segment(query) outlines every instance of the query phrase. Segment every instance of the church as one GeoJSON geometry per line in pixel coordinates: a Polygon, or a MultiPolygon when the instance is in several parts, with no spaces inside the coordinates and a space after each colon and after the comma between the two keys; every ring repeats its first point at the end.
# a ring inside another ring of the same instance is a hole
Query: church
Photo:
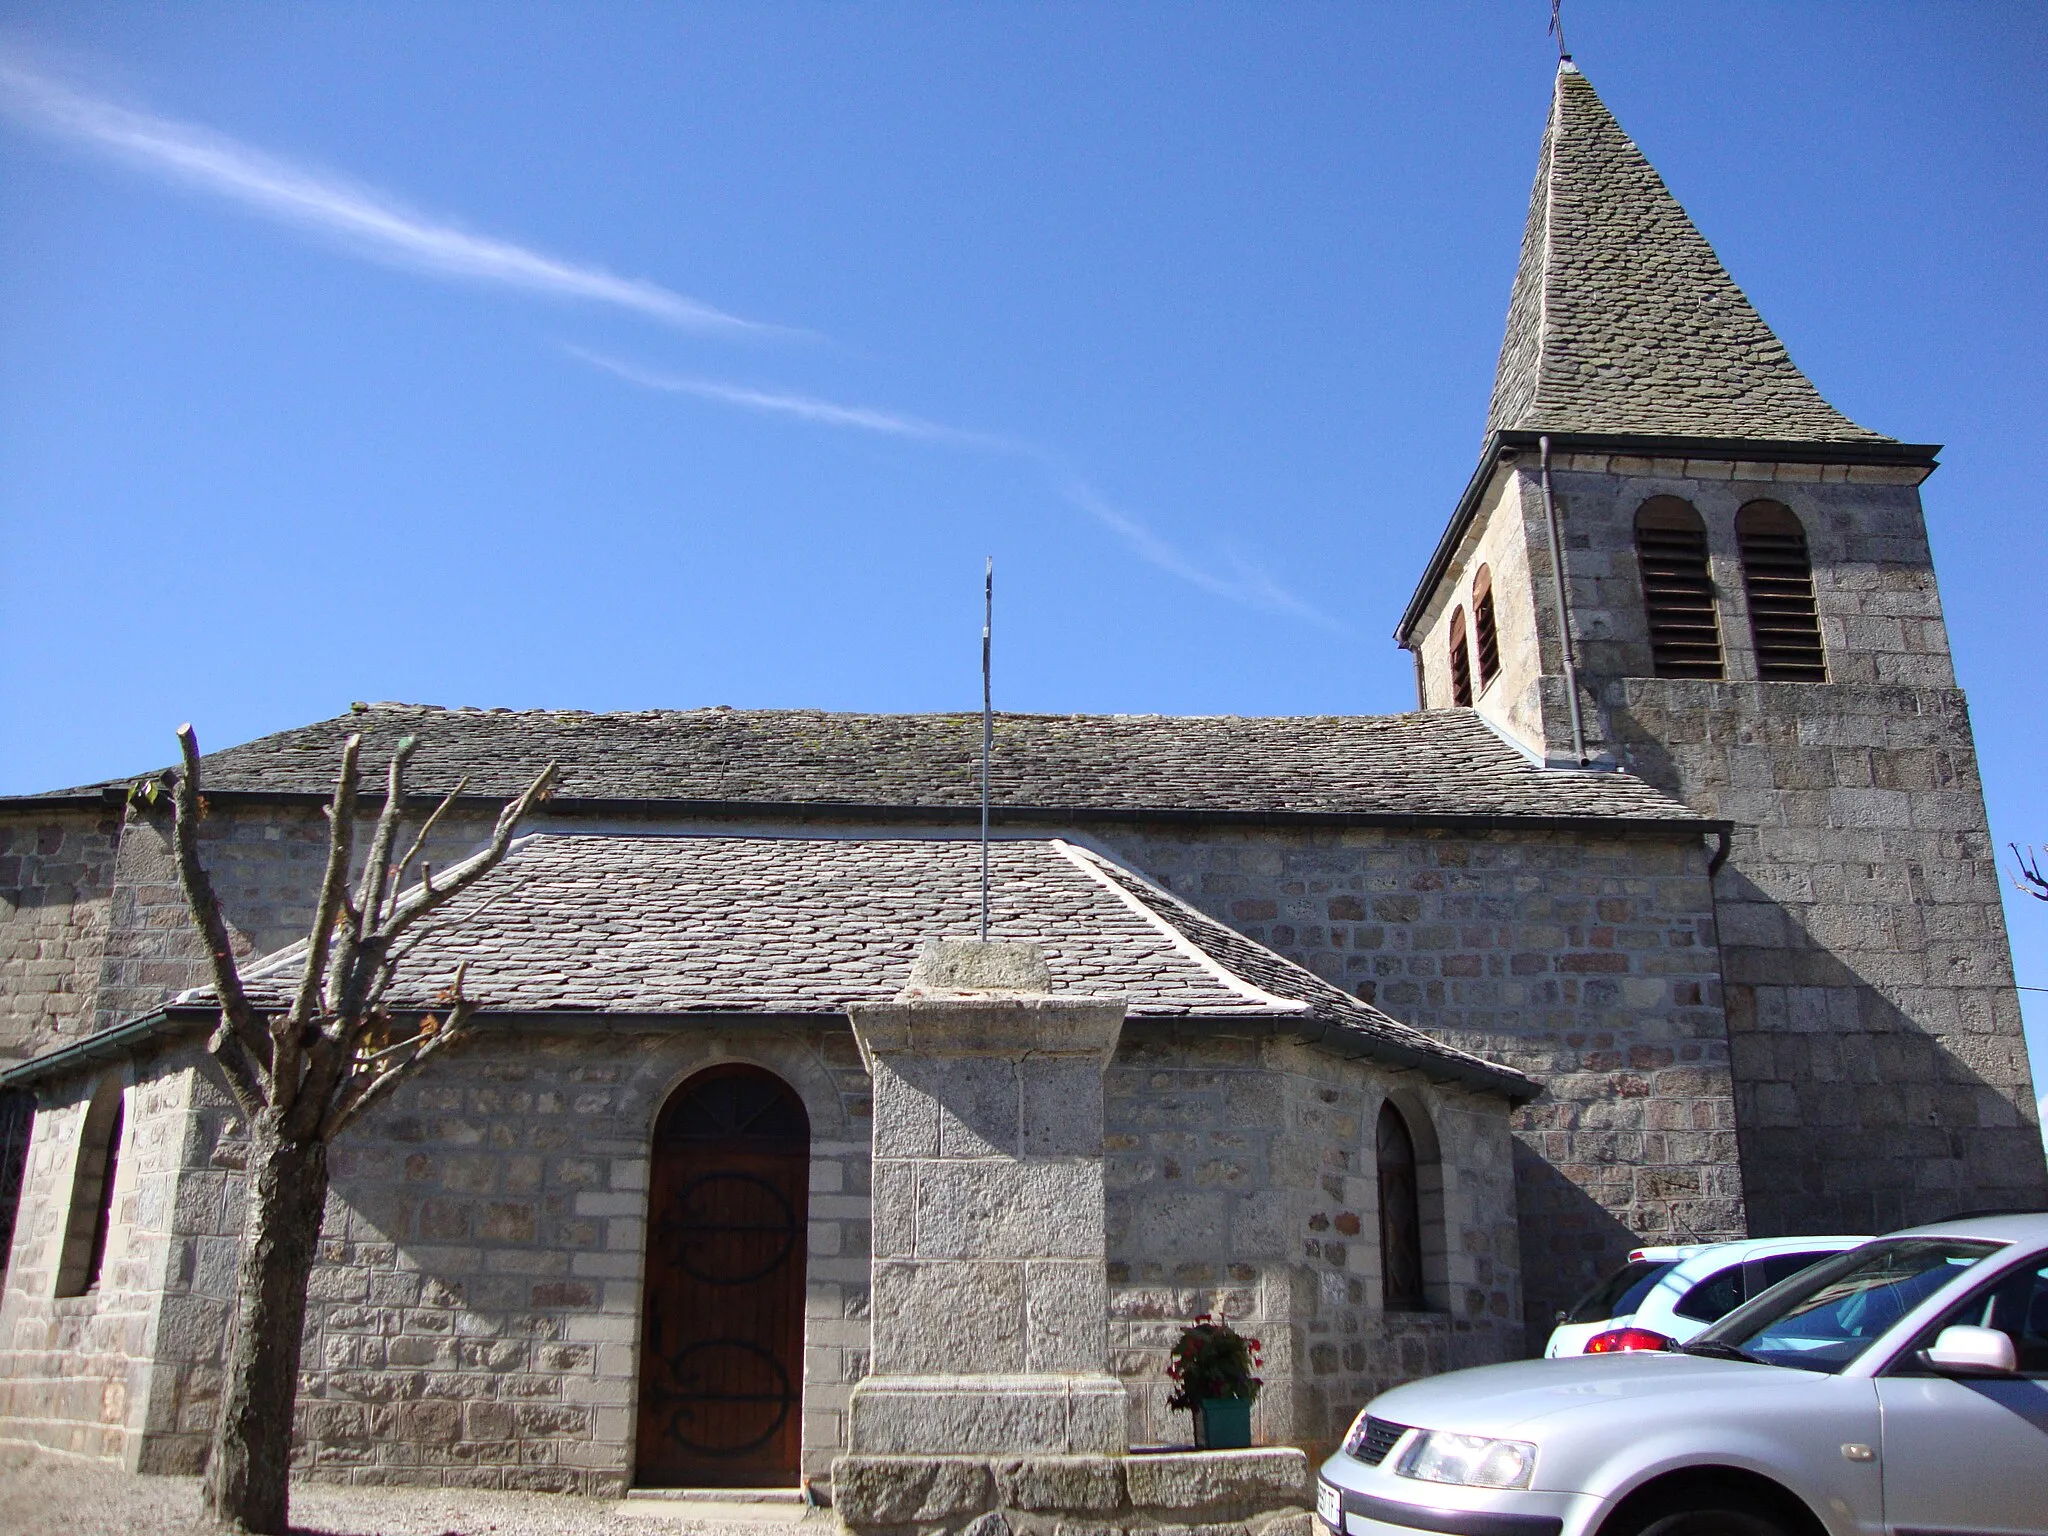
{"type": "MultiPolygon", "coordinates": [[[[1918,493],[1939,451],[1852,423],[1804,376],[1583,74],[1567,60],[1555,80],[1481,453],[1394,634],[1416,660],[1416,709],[1370,717],[997,716],[986,931],[1018,965],[993,980],[947,958],[980,921],[979,717],[774,710],[482,711],[379,702],[206,757],[204,853],[259,996],[311,921],[341,743],[356,734],[373,772],[410,736],[420,806],[464,786],[428,851],[440,869],[480,846],[499,808],[552,760],[562,787],[408,961],[405,1007],[423,1016],[459,965],[486,1006],[473,1031],[338,1141],[298,1398],[301,1467],[317,1478],[605,1493],[640,1487],[791,1487],[1008,1403],[1037,1448],[1088,1454],[1187,1441],[1164,1368],[1181,1327],[1215,1313],[1264,1343],[1257,1441],[1324,1451],[1367,1397],[1405,1378],[1529,1353],[1560,1309],[1636,1244],[1888,1229],[1970,1208],[2048,1205],[2048,1182],[1968,711],[1954,676],[1918,493]]],[[[214,1016],[151,779],[0,799],[0,1187],[13,1228],[0,1304],[0,1439],[164,1473],[198,1470],[213,1426],[241,1218],[242,1126],[204,1047],[214,1016]]]]}

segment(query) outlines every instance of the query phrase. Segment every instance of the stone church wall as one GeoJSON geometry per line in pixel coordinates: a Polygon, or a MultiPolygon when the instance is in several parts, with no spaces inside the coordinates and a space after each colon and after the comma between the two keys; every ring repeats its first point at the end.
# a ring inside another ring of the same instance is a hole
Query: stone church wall
{"type": "Polygon", "coordinates": [[[1309,830],[1162,827],[1103,829],[1104,844],[1191,903],[1404,1021],[1472,1051],[1515,1065],[1547,1085],[1544,1095],[1515,1114],[1525,1313],[1531,1346],[1540,1345],[1553,1315],[1638,1242],[1710,1240],[1744,1233],[1727,1030],[1720,995],[1720,960],[1703,843],[1589,838],[1581,834],[1482,833],[1455,835],[1392,829],[1309,830]]]}
{"type": "Polygon", "coordinates": [[[0,818],[0,1065],[48,1050],[91,1028],[94,1013],[99,954],[106,928],[119,828],[118,816],[110,811],[14,813],[0,818]]]}
{"type": "MultiPolygon", "coordinates": [[[[167,1054],[140,1068],[119,1061],[50,1088],[36,1115],[0,1317],[0,1444],[30,1445],[57,1452],[117,1462],[131,1470],[164,1470],[146,1454],[152,1433],[163,1425],[164,1399],[190,1336],[180,1331],[191,1320],[162,1304],[187,1259],[177,1236],[192,1216],[183,1206],[191,1158],[193,1051],[167,1054]],[[85,1296],[55,1296],[71,1218],[74,1180],[90,1100],[108,1076],[123,1087],[126,1125],[113,1193],[113,1212],[99,1286],[85,1296]]],[[[201,1319],[201,1333],[217,1359],[220,1342],[201,1319]]]]}
{"type": "MultiPolygon", "coordinates": [[[[772,1069],[800,1093],[812,1120],[803,1444],[804,1473],[823,1476],[844,1445],[848,1395],[868,1369],[869,1087],[846,1025],[575,1028],[535,1022],[489,1029],[371,1114],[337,1146],[320,1261],[312,1278],[298,1427],[302,1470],[325,1479],[617,1493],[632,1468],[650,1131],[666,1095],[702,1066],[740,1059],[772,1069]]],[[[1500,1100],[1271,1038],[1138,1022],[1109,1074],[1112,1337],[1117,1367],[1132,1394],[1134,1438],[1186,1441],[1186,1420],[1166,1412],[1165,1352],[1185,1320],[1214,1309],[1263,1337],[1269,1350],[1260,1431],[1268,1440],[1326,1447],[1368,1395],[1403,1378],[1513,1354],[1518,1342],[1517,1240],[1510,1141],[1500,1100]],[[1380,1313],[1373,1120],[1391,1092],[1423,1142],[1429,1312],[1380,1313]]],[[[235,1110],[196,1038],[136,1069],[120,1066],[128,1113],[104,1280],[87,1296],[52,1299],[81,1127],[97,1074],[53,1085],[39,1114],[12,1274],[0,1313],[0,1438],[168,1474],[199,1470],[216,1416],[242,1217],[243,1137],[235,1110]]]]}
{"type": "Polygon", "coordinates": [[[2048,1188],[1992,845],[1965,699],[1953,671],[1913,468],[1580,458],[1555,476],[1569,531],[1567,562],[1592,721],[1628,767],[1707,813],[1737,822],[1730,859],[1716,879],[1748,1209],[1756,1233],[1887,1230],[1975,1206],[2048,1204],[2048,1188]],[[1707,527],[1728,681],[1653,678],[1631,524],[1643,499],[1679,495],[1697,507],[1707,527]],[[1740,505],[1763,497],[1789,505],[1806,529],[1829,682],[1760,683],[1734,523],[1740,505]]]}
{"type": "MultiPolygon", "coordinates": [[[[1518,1113],[1527,1316],[1537,1342],[1550,1315],[1637,1241],[1740,1234],[1743,1227],[1715,928],[1704,874],[1705,844],[1550,833],[1438,833],[1417,829],[1293,830],[1158,823],[1081,828],[1082,835],[1219,919],[1413,1025],[1527,1071],[1549,1085],[1544,1097],[1518,1113]]],[[[302,936],[324,852],[324,824],[310,807],[217,807],[205,822],[206,851],[229,921],[253,954],[278,949],[302,936]]],[[[176,886],[161,818],[129,820],[99,982],[101,1027],[135,1016],[206,976],[176,886]]],[[[437,834],[433,857],[442,866],[476,848],[489,824],[470,816],[437,834]]],[[[733,833],[791,831],[791,822],[621,823],[644,830],[733,833]]],[[[589,819],[536,820],[535,827],[599,831],[589,819]]],[[[807,832],[884,830],[804,825],[807,832]]]]}
{"type": "Polygon", "coordinates": [[[1366,1399],[1404,1379],[1515,1356],[1522,1346],[1512,1139],[1499,1099],[1253,1032],[1134,1021],[1105,1080],[1112,1360],[1130,1395],[1132,1444],[1187,1444],[1189,1417],[1167,1407],[1166,1359],[1181,1329],[1206,1312],[1221,1316],[1264,1346],[1266,1384],[1253,1413],[1258,1440],[1327,1452],[1366,1399]],[[1391,1094],[1416,1132],[1423,1165],[1427,1311],[1387,1313],[1382,1308],[1375,1131],[1380,1108],[1391,1094]]]}

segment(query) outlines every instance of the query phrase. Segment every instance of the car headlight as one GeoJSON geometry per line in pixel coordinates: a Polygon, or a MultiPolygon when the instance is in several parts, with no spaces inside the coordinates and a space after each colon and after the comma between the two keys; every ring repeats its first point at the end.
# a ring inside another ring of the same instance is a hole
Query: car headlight
{"type": "Polygon", "coordinates": [[[1396,1470],[1403,1476],[1431,1482],[1498,1489],[1524,1488],[1530,1484],[1537,1449],[1532,1443],[1439,1431],[1424,1431],[1405,1454],[1396,1470]]]}

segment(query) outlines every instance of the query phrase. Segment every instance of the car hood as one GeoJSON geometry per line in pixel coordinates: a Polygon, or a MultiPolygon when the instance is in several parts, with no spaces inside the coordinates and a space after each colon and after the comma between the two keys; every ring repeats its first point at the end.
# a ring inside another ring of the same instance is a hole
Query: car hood
{"type": "Polygon", "coordinates": [[[1663,1352],[1630,1352],[1515,1362],[1456,1371],[1399,1387],[1372,1400],[1367,1409],[1375,1417],[1417,1427],[1510,1437],[1551,1416],[1587,1409],[1612,1409],[1617,1402],[1645,1403],[1739,1385],[1747,1393],[1811,1385],[1813,1372],[1663,1352]]]}

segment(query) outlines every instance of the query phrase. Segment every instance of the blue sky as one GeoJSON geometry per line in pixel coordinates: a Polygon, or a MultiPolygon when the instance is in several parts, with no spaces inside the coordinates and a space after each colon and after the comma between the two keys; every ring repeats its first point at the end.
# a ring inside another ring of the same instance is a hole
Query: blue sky
{"type": "MultiPolygon", "coordinates": [[[[1386,638],[1476,453],[1552,70],[1543,0],[1459,5],[113,5],[0,2],[0,534],[10,579],[0,622],[0,792],[32,791],[160,765],[181,719],[218,746],[379,697],[486,705],[956,708],[976,701],[980,561],[999,562],[998,702],[1035,711],[1376,712],[1412,705],[1411,664],[1386,638]]],[[[2048,412],[2046,10],[2035,6],[1569,3],[1573,52],[1823,392],[1861,423],[1947,448],[1926,505],[1999,840],[2048,840],[2039,743],[2039,596],[2048,542],[2031,429],[2048,412]]],[[[2009,903],[2022,982],[2048,988],[2048,904],[2009,903]]],[[[2048,1060],[2048,994],[2034,994],[2035,1054],[2048,1060]]]]}

